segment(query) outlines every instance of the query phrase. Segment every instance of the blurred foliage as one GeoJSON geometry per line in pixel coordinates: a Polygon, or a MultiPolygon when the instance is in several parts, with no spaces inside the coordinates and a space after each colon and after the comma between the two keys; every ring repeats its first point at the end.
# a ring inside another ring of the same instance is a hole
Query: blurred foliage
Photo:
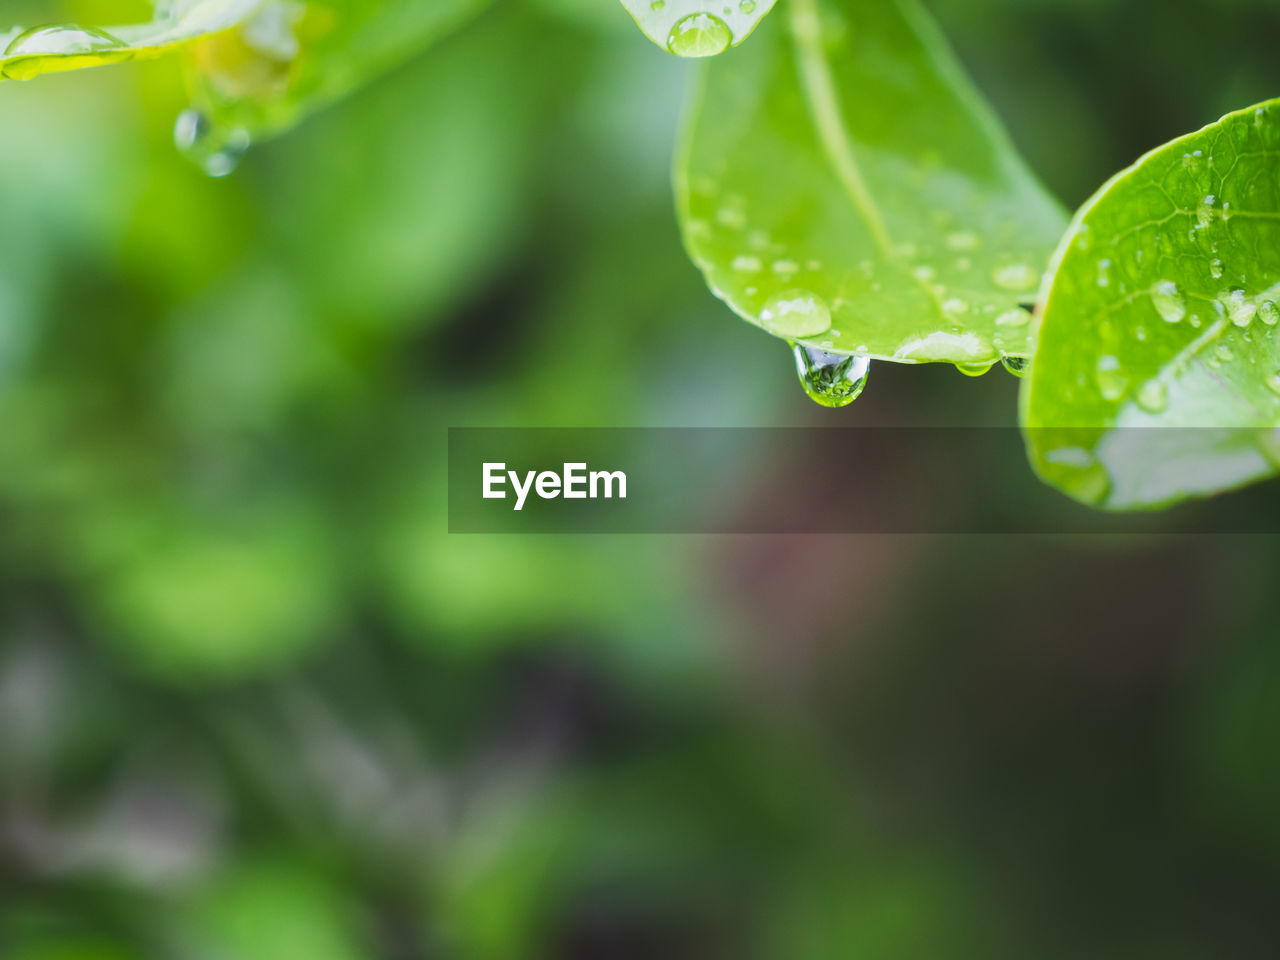
{"type": "MultiPolygon", "coordinates": [[[[499,1],[465,27],[247,156],[235,177],[209,180],[172,149],[173,118],[187,105],[178,64],[163,61],[3,86],[0,104],[0,504],[6,533],[0,553],[0,956],[21,960],[625,957],[926,957],[1258,958],[1271,956],[1280,849],[1275,752],[1274,548],[1271,539],[871,538],[450,538],[444,531],[446,425],[1013,423],[1013,378],[967,381],[948,370],[886,370],[853,409],[819,412],[796,387],[786,350],[740,326],[709,294],[679,248],[667,172],[687,69],[640,36],[619,4],[587,0],[499,1]]],[[[1138,153],[1232,107],[1275,92],[1272,4],[1178,0],[1155,18],[1139,3],[944,0],[933,7],[1021,145],[1069,205],[1138,153]],[[1232,43],[1206,43],[1205,24],[1232,43]]],[[[126,21],[140,3],[71,3],[48,20],[126,21]]]]}

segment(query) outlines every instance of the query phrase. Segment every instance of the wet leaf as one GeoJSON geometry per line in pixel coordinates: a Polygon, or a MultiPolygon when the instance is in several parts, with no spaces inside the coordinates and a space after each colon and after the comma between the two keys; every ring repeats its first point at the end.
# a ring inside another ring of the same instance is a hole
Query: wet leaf
{"type": "Polygon", "coordinates": [[[776,0],[620,0],[642,30],[654,43],[673,54],[686,57],[714,56],[743,41],[774,6],[776,0]]]}
{"type": "Polygon", "coordinates": [[[0,35],[0,79],[25,80],[47,73],[79,69],[159,56],[243,22],[263,5],[263,0],[197,0],[173,4],[149,23],[104,27],[83,26],[72,24],[43,25],[27,28],[15,27],[0,35]]]}
{"type": "Polygon", "coordinates": [[[242,131],[247,138],[260,139],[290,128],[308,113],[335,100],[421,50],[486,6],[491,0],[432,0],[426,4],[397,0],[331,0],[309,3],[276,0],[267,4],[238,29],[205,39],[187,50],[187,71],[194,109],[206,126],[191,132],[187,146],[197,159],[222,149],[242,131]]]}
{"type": "Polygon", "coordinates": [[[1023,386],[1022,415],[1032,463],[1041,476],[1077,499],[1113,509],[1152,507],[1229,488],[1275,472],[1278,452],[1274,428],[1280,425],[1280,198],[1280,100],[1234,113],[1199,131],[1158,148],[1108,182],[1078,214],[1054,258],[1034,363],[1023,386]]]}
{"type": "Polygon", "coordinates": [[[713,290],[739,314],[775,334],[832,352],[909,362],[942,361],[983,365],[1029,353],[1029,314],[1018,305],[1031,298],[1067,219],[1027,169],[928,18],[913,0],[879,2],[791,0],[750,44],[707,65],[676,171],[678,204],[687,247],[713,290]]]}

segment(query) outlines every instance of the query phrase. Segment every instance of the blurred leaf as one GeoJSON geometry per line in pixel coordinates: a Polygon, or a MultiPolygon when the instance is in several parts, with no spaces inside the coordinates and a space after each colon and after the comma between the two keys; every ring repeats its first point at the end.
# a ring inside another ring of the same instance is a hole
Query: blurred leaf
{"type": "Polygon", "coordinates": [[[1066,219],[1026,168],[922,9],[912,0],[873,2],[792,0],[784,16],[772,18],[756,41],[708,66],[676,170],[678,201],[686,243],[713,291],[743,317],[788,340],[802,340],[829,351],[908,362],[943,361],[976,365],[1029,354],[1027,315],[1018,304],[1030,298],[1066,219]]]}
{"type": "Polygon", "coordinates": [[[147,669],[176,676],[242,676],[291,660],[328,637],[338,604],[331,549],[318,519],[291,503],[268,503],[214,518],[156,509],[99,514],[83,549],[101,568],[90,582],[107,636],[137,664],[147,669]]]}
{"type": "Polygon", "coordinates": [[[340,894],[313,868],[300,864],[267,862],[240,866],[197,899],[193,912],[195,921],[186,932],[202,931],[202,936],[188,947],[199,955],[208,954],[230,960],[353,960],[369,955],[357,947],[351,919],[344,915],[349,906],[340,894]]]}
{"type": "Polygon", "coordinates": [[[620,0],[646,35],[656,44],[674,54],[685,57],[699,57],[714,56],[743,41],[773,7],[777,0],[620,0]]]}
{"type": "Polygon", "coordinates": [[[264,0],[177,0],[163,7],[151,23],[99,28],[67,24],[44,25],[25,29],[17,27],[0,36],[0,79],[25,80],[47,73],[79,69],[162,55],[214,33],[226,30],[242,22],[263,5],[264,0]]]}
{"type": "Polygon", "coordinates": [[[1151,152],[1107,183],[1078,215],[1055,256],[1032,373],[1023,385],[1022,412],[1032,463],[1042,478],[1079,500],[1111,508],[1151,507],[1228,488],[1275,473],[1278,453],[1273,428],[1280,424],[1280,363],[1276,330],[1280,311],[1280,100],[1224,116],[1221,121],[1151,152]]]}
{"type": "Polygon", "coordinates": [[[223,144],[241,129],[257,139],[289,128],[305,114],[348,93],[356,87],[412,55],[488,4],[491,0],[318,0],[302,3],[291,0],[272,0],[236,31],[209,38],[191,48],[186,59],[194,107],[210,125],[208,129],[192,131],[192,149],[207,152],[213,147],[194,141],[205,140],[214,145],[223,144]]]}

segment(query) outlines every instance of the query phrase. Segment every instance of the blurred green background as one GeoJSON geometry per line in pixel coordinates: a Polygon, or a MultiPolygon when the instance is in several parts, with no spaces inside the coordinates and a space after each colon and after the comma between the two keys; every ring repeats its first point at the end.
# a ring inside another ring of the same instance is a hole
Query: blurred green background
{"type": "MultiPolygon", "coordinates": [[[[282,137],[253,148],[234,177],[209,180],[173,150],[171,128],[186,99],[178,66],[167,61],[0,84],[0,956],[8,960],[417,960],[421,958],[1229,958],[1274,957],[1280,876],[1280,670],[1274,538],[868,537],[449,537],[445,532],[445,427],[471,425],[1014,424],[1016,381],[998,371],[972,381],[945,367],[874,366],[866,395],[846,411],[819,411],[801,393],[785,346],[740,322],[710,296],[680,249],[667,176],[684,90],[694,70],[648,43],[614,0],[499,0],[476,20],[282,137]]],[[[932,9],[1047,185],[1072,207],[1142,151],[1280,90],[1280,9],[1264,0],[936,0],[932,9]]],[[[143,2],[5,2],[5,20],[111,22],[146,16],[143,2]]]]}

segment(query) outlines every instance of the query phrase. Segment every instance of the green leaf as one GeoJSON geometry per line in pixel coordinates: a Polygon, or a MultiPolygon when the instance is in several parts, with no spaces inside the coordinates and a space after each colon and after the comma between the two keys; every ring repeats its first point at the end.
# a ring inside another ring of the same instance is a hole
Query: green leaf
{"type": "Polygon", "coordinates": [[[237,30],[213,37],[189,49],[187,62],[193,105],[206,125],[186,138],[190,151],[200,159],[239,139],[266,137],[290,128],[308,113],[336,100],[372,78],[409,58],[488,5],[491,0],[432,0],[418,3],[405,0],[321,0],[304,4],[274,0],[237,30]]]}
{"type": "Polygon", "coordinates": [[[130,60],[157,57],[243,22],[264,4],[264,0],[198,0],[184,4],[175,4],[173,14],[159,15],[150,23],[101,28],[64,24],[46,25],[29,28],[16,27],[0,35],[0,80],[27,80],[42,74],[104,65],[130,60]]]}
{"type": "Polygon", "coordinates": [[[743,317],[784,339],[802,341],[825,351],[907,362],[944,361],[975,366],[1030,354],[1029,316],[1018,304],[1031,298],[1067,219],[1026,168],[922,9],[912,0],[791,0],[751,44],[708,65],[676,169],[678,203],[686,244],[713,291],[743,317]]]}
{"type": "Polygon", "coordinates": [[[1280,318],[1280,103],[1279,99],[1241,111],[1153,151],[1108,182],[1080,211],[1055,255],[1031,374],[1024,382],[1021,403],[1031,462],[1042,478],[1080,500],[1113,509],[1153,507],[1239,485],[1276,472],[1275,426],[1280,425],[1280,364],[1276,326],[1280,318]]]}
{"type": "Polygon", "coordinates": [[[65,24],[13,30],[0,37],[0,79],[30,79],[45,73],[86,68],[183,52],[193,108],[181,116],[174,134],[180,148],[212,175],[228,174],[252,140],[266,138],[290,128],[310,112],[337,99],[422,49],[489,4],[490,0],[434,0],[418,3],[401,0],[317,0],[307,3],[279,0],[179,0],[148,24],[102,28],[65,24]]]}
{"type": "Polygon", "coordinates": [[[714,56],[743,41],[773,7],[777,0],[620,0],[642,30],[654,43],[674,54],[685,57],[701,57],[714,56]]]}

